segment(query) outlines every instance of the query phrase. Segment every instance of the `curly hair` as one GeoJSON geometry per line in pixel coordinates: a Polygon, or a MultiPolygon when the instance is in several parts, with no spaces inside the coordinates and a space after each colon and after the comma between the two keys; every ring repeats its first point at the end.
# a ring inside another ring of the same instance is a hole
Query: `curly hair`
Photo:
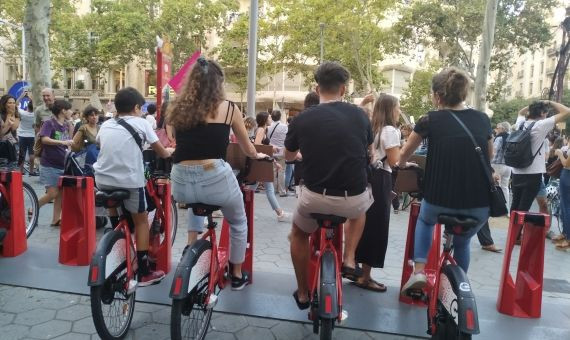
{"type": "Polygon", "coordinates": [[[181,93],[173,104],[169,105],[167,113],[166,122],[177,129],[184,130],[190,129],[198,125],[203,125],[207,123],[207,118],[215,118],[218,107],[225,98],[223,87],[224,75],[222,69],[219,64],[212,60],[207,60],[201,57],[197,60],[189,74],[183,89],[181,93]]]}
{"type": "MultiPolygon", "coordinates": [[[[6,118],[6,116],[8,112],[6,107],[9,100],[12,99],[16,102],[16,98],[8,94],[6,94],[0,98],[0,115],[4,121],[6,118]]],[[[14,113],[17,118],[18,116],[18,112],[17,107],[14,113]]]]}

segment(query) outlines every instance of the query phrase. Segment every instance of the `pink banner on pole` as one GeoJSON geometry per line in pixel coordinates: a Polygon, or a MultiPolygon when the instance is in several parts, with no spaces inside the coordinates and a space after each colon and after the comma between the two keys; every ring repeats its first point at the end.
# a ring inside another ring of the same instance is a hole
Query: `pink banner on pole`
{"type": "Polygon", "coordinates": [[[191,68],[191,67],[201,55],[201,51],[196,51],[186,62],[178,72],[172,77],[168,83],[176,93],[179,93],[182,88],[185,77],[191,68]]]}

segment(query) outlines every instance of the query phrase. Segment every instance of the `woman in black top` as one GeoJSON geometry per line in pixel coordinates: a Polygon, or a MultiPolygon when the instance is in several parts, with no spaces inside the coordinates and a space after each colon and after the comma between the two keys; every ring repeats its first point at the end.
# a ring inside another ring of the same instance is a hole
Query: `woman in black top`
{"type": "MultiPolygon", "coordinates": [[[[176,148],[173,154],[174,165],[171,172],[172,192],[174,199],[182,203],[201,203],[219,206],[230,226],[230,253],[232,290],[242,289],[248,282],[247,273],[241,271],[241,265],[244,261],[247,242],[247,222],[241,190],[230,165],[225,161],[231,127],[243,151],[248,157],[256,159],[266,157],[266,154],[258,153],[249,139],[240,110],[232,103],[226,100],[223,88],[223,72],[220,66],[214,61],[199,58],[190,73],[186,84],[182,92],[174,103],[170,105],[166,120],[175,129],[176,148]]],[[[189,209],[188,244],[193,243],[203,228],[205,218],[194,215],[189,209]]]]}
{"type": "Polygon", "coordinates": [[[414,273],[402,289],[402,294],[411,289],[422,289],[427,282],[424,270],[432,239],[433,229],[439,214],[455,214],[473,217],[480,221],[480,225],[464,236],[455,236],[454,241],[454,258],[466,273],[469,265],[469,246],[470,238],[477,233],[489,216],[489,184],[480,160],[469,137],[452,115],[451,111],[465,124],[473,135],[485,156],[486,166],[490,167],[490,160],[492,153],[492,132],[489,118],[486,114],[466,107],[464,103],[470,86],[468,77],[457,68],[447,68],[432,78],[433,103],[439,110],[429,112],[419,120],[402,150],[399,166],[404,168],[408,159],[424,139],[428,139],[429,144],[424,185],[424,197],[416,227],[414,245],[414,273]]]}

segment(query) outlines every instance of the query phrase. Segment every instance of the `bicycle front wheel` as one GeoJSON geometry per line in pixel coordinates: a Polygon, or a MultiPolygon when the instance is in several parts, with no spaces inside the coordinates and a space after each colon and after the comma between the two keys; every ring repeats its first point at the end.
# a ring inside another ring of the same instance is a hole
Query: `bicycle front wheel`
{"type": "Polygon", "coordinates": [[[127,279],[126,262],[121,252],[125,253],[126,245],[126,239],[123,234],[122,237],[115,238],[109,256],[115,255],[115,258],[109,260],[119,265],[115,267],[111,267],[112,272],[101,285],[91,287],[90,294],[92,315],[95,327],[99,336],[103,339],[123,339],[127,334],[134,314],[135,296],[135,291],[129,294],[126,288],[128,285],[127,279]]]}
{"type": "Polygon", "coordinates": [[[38,221],[39,213],[39,205],[37,196],[34,190],[30,184],[23,182],[24,209],[26,225],[26,237],[29,238],[32,233],[37,225],[38,221]]]}
{"type": "Polygon", "coordinates": [[[198,240],[191,248],[196,251],[195,256],[196,261],[191,270],[189,279],[188,288],[190,292],[186,298],[173,300],[171,311],[171,338],[175,340],[187,339],[188,340],[203,340],[207,334],[213,310],[213,308],[206,305],[209,297],[208,287],[210,279],[210,260],[212,251],[210,242],[203,240],[198,240]]]}
{"type": "Polygon", "coordinates": [[[320,340],[331,340],[332,338],[333,324],[335,320],[333,319],[321,319],[320,324],[320,329],[319,333],[320,337],[320,340]]]}

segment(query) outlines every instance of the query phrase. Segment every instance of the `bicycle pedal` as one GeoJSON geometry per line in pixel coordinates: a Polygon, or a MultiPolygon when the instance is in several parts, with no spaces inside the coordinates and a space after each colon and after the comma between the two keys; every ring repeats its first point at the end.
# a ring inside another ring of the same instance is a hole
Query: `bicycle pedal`
{"type": "Polygon", "coordinates": [[[208,300],[208,303],[206,307],[208,309],[213,309],[216,305],[218,301],[218,296],[215,294],[211,294],[208,300]]]}
{"type": "Polygon", "coordinates": [[[128,284],[127,293],[127,295],[129,295],[133,293],[136,289],[138,285],[138,281],[137,280],[131,279],[128,284]]]}

